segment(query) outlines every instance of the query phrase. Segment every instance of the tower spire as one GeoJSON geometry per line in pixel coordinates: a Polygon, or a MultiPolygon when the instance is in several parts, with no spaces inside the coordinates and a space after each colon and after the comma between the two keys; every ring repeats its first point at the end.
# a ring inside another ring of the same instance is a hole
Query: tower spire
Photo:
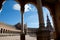
{"type": "Polygon", "coordinates": [[[48,15],[47,16],[47,29],[51,31],[53,31],[53,29],[50,21],[48,15]]]}

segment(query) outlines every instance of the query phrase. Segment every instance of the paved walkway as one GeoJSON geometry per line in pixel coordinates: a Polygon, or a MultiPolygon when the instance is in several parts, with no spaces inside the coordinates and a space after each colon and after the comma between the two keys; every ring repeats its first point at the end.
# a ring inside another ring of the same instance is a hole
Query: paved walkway
{"type": "Polygon", "coordinates": [[[26,40],[36,40],[36,37],[30,36],[31,35],[26,35],[26,40]]]}
{"type": "Polygon", "coordinates": [[[0,40],[20,40],[20,36],[3,36],[5,37],[0,37],[0,40]]]}
{"type": "MultiPolygon", "coordinates": [[[[0,40],[20,40],[20,36],[16,35],[18,36],[14,35],[16,36],[0,36],[0,40]]],[[[37,40],[36,37],[30,36],[31,35],[27,35],[25,36],[26,40],[37,40]]],[[[53,40],[55,39],[50,39],[53,40]]]]}
{"type": "MultiPolygon", "coordinates": [[[[0,36],[0,40],[20,40],[20,36],[16,35],[14,36],[0,36]]],[[[27,35],[25,36],[26,40],[36,40],[36,37],[32,37],[29,35],[27,35]]]]}

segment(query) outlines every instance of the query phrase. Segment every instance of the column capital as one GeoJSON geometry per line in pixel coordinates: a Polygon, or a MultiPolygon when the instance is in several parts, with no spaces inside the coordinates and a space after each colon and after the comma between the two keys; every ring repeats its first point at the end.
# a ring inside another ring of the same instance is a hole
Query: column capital
{"type": "Polygon", "coordinates": [[[25,9],[23,4],[22,6],[21,4],[21,13],[24,13],[24,9],[25,9]]]}
{"type": "Polygon", "coordinates": [[[44,23],[40,23],[39,26],[39,31],[42,30],[46,29],[45,28],[44,24],[45,25],[44,23]]]}

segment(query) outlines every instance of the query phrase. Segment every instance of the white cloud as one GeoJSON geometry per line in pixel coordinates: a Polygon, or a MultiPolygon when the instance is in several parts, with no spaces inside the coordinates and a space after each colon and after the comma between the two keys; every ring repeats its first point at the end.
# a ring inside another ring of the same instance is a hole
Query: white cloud
{"type": "Polygon", "coordinates": [[[13,7],[13,9],[20,11],[20,7],[21,8],[19,4],[15,4],[13,7]]]}
{"type": "Polygon", "coordinates": [[[25,12],[32,10],[31,9],[31,8],[28,4],[26,5],[25,6],[25,12]]]}
{"type": "MultiPolygon", "coordinates": [[[[25,12],[27,12],[31,10],[31,11],[35,11],[35,8],[31,8],[31,5],[30,4],[26,4],[25,7],[24,13],[25,12]]],[[[15,4],[13,7],[14,10],[16,10],[20,11],[20,7],[21,8],[19,4],[15,4]]]]}
{"type": "MultiPolygon", "coordinates": [[[[15,4],[13,7],[14,10],[16,10],[20,11],[20,7],[21,8],[19,4],[15,4]]],[[[29,4],[25,5],[25,11],[23,12],[26,12],[30,10],[32,8],[28,5],[29,4]]]]}

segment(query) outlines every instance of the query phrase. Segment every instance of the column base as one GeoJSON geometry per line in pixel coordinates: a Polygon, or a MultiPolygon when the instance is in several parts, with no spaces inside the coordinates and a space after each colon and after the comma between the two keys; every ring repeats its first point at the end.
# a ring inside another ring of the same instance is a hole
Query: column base
{"type": "Polygon", "coordinates": [[[55,40],[60,40],[60,34],[57,34],[57,36],[55,40]]]}
{"type": "Polygon", "coordinates": [[[37,32],[37,40],[50,40],[50,31],[46,30],[41,30],[37,32]]]}
{"type": "Polygon", "coordinates": [[[25,34],[21,34],[20,40],[25,40],[25,34]]]}

